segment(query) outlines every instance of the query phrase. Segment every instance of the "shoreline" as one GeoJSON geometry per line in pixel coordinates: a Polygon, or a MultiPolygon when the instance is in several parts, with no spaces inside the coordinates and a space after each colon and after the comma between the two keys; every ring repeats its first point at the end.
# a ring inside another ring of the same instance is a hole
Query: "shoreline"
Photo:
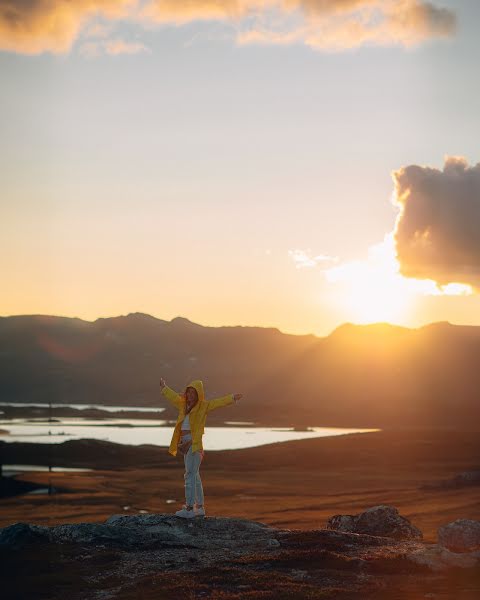
{"type": "MultiPolygon", "coordinates": [[[[419,432],[432,430],[437,431],[457,431],[474,432],[480,429],[477,423],[467,424],[461,427],[449,425],[436,425],[429,428],[423,424],[409,424],[393,425],[389,422],[377,422],[369,420],[347,419],[324,420],[319,424],[312,423],[311,419],[300,418],[293,420],[289,417],[283,417],[279,415],[269,416],[268,420],[256,416],[254,410],[250,420],[235,419],[233,414],[227,417],[215,412],[209,415],[206,427],[213,428],[221,427],[242,428],[292,428],[298,431],[307,431],[312,428],[345,429],[378,429],[386,431],[412,431],[419,432]]],[[[80,418],[87,419],[83,424],[88,426],[88,419],[111,421],[116,419],[120,420],[135,419],[146,421],[162,421],[163,423],[151,427],[172,428],[176,425],[176,414],[169,406],[157,413],[162,407],[152,407],[150,412],[144,412],[128,410],[112,411],[90,408],[80,409],[68,407],[54,407],[50,413],[48,406],[41,408],[35,408],[27,406],[20,406],[2,405],[0,416],[0,430],[7,428],[9,419],[30,419],[34,422],[41,419],[47,422],[50,417],[54,423],[63,418],[80,418]]],[[[106,423],[90,426],[110,426],[106,423]]]]}

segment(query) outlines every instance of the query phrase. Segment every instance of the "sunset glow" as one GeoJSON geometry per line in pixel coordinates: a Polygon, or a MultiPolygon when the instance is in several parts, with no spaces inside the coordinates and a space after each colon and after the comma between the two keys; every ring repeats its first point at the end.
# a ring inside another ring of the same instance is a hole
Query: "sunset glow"
{"type": "Polygon", "coordinates": [[[2,284],[0,315],[55,315],[88,320],[141,312],[166,321],[181,316],[205,326],[244,326],[277,328],[284,333],[326,336],[344,322],[370,323],[382,320],[413,328],[438,320],[459,324],[480,324],[480,156],[478,152],[480,79],[473,76],[480,60],[477,25],[480,20],[480,3],[451,0],[187,0],[79,0],[75,2],[8,2],[0,17],[0,66],[2,70],[0,248],[2,284]]]}
{"type": "Polygon", "coordinates": [[[368,259],[349,262],[331,268],[325,271],[325,277],[331,283],[340,285],[341,289],[340,296],[345,308],[351,315],[351,320],[358,323],[370,323],[378,321],[396,323],[404,323],[408,318],[416,299],[423,295],[469,295],[473,293],[471,286],[457,283],[452,283],[445,286],[438,286],[433,280],[420,280],[403,277],[399,272],[399,264],[395,256],[393,234],[387,234],[383,242],[369,248],[368,259]]]}
{"type": "Polygon", "coordinates": [[[0,535],[2,598],[145,598],[275,599],[284,598],[480,599],[480,505],[478,497],[480,354],[480,0],[0,0],[0,451],[0,535]]]}

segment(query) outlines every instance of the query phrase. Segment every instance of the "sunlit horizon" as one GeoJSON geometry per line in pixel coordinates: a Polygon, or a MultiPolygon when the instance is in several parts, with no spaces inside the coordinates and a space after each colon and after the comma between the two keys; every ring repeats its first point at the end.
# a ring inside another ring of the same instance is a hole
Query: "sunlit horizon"
{"type": "Polygon", "coordinates": [[[95,319],[141,312],[166,320],[181,316],[201,325],[274,327],[286,333],[326,336],[344,323],[386,322],[411,328],[438,321],[480,325],[480,255],[479,240],[480,156],[478,151],[480,79],[465,75],[475,72],[480,56],[476,24],[480,16],[480,5],[450,0],[435,1],[329,3],[268,1],[163,3],[125,0],[119,3],[39,3],[35,12],[18,5],[15,26],[0,14],[0,66],[2,70],[1,149],[0,255],[3,264],[0,315],[39,314],[95,319]]]}
{"type": "Polygon", "coordinates": [[[327,337],[335,332],[339,328],[345,325],[362,326],[396,326],[414,330],[423,328],[431,325],[447,323],[453,326],[465,326],[480,327],[480,323],[444,320],[417,322],[412,324],[405,320],[399,319],[352,319],[339,322],[330,329],[323,332],[301,331],[279,327],[275,324],[259,325],[258,323],[242,322],[221,323],[213,322],[202,322],[191,318],[186,314],[180,314],[168,317],[153,314],[142,311],[129,311],[129,312],[106,315],[101,315],[97,317],[83,317],[76,314],[25,313],[0,315],[0,318],[19,317],[37,317],[79,319],[86,322],[93,323],[99,319],[112,319],[141,314],[162,321],[170,322],[176,319],[184,319],[202,327],[211,327],[215,328],[226,327],[235,327],[268,328],[278,329],[282,334],[299,336],[306,335],[313,335],[320,338],[327,337]]]}

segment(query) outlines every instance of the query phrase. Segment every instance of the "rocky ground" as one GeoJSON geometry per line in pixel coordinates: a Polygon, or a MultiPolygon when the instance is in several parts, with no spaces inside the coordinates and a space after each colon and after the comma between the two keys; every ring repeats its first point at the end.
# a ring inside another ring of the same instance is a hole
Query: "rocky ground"
{"type": "Polygon", "coordinates": [[[279,529],[249,520],[213,517],[187,520],[170,515],[114,515],[104,523],[63,524],[51,527],[17,523],[0,530],[0,556],[2,572],[2,596],[5,600],[33,598],[55,600],[159,598],[265,599],[292,598],[330,598],[343,599],[356,597],[378,599],[448,598],[462,600],[476,600],[480,591],[480,539],[475,531],[475,522],[456,524],[443,543],[463,539],[462,551],[452,552],[443,544],[424,544],[422,534],[392,507],[378,506],[356,516],[364,529],[383,527],[384,536],[333,529],[334,519],[326,529],[302,530],[279,529]],[[469,539],[465,532],[473,532],[476,537],[469,539]]]}
{"type": "Polygon", "coordinates": [[[168,455],[166,448],[147,446],[133,447],[92,440],[82,440],[53,445],[0,443],[4,464],[47,464],[53,453],[56,465],[90,468],[94,471],[63,473],[30,472],[14,476],[18,490],[0,499],[0,598],[70,600],[97,598],[143,599],[236,598],[256,599],[309,598],[371,598],[375,600],[414,600],[428,598],[447,600],[477,600],[480,596],[480,571],[478,562],[480,517],[479,478],[480,435],[474,432],[418,431],[387,431],[299,441],[235,451],[206,452],[202,470],[208,518],[186,522],[172,515],[181,505],[183,492],[183,462],[168,455]],[[53,485],[53,495],[27,493],[21,486],[29,482],[39,486],[53,485]]]}

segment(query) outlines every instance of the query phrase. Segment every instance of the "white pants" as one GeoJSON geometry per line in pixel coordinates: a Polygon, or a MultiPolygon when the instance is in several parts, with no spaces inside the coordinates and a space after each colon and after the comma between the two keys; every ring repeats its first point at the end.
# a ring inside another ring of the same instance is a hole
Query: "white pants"
{"type": "Polygon", "coordinates": [[[195,501],[199,506],[204,504],[204,497],[202,484],[199,471],[200,465],[203,458],[203,452],[200,451],[192,452],[192,447],[190,446],[189,450],[184,456],[185,472],[184,476],[185,484],[185,496],[187,506],[193,506],[195,501]]]}

